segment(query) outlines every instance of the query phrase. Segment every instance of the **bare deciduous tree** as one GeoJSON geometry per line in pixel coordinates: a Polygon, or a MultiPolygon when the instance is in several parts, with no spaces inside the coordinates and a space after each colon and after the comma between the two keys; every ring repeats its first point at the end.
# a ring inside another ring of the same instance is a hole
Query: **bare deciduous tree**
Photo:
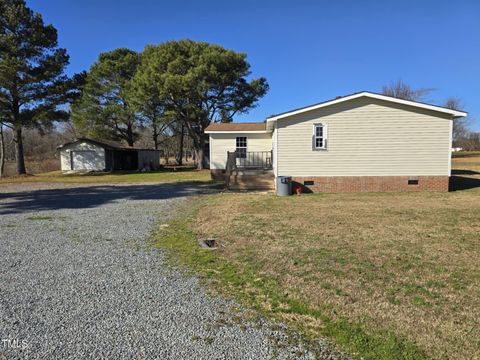
{"type": "MultiPolygon", "coordinates": [[[[467,138],[470,132],[468,129],[468,126],[471,120],[467,117],[463,117],[461,118],[457,118],[453,120],[453,144],[456,145],[464,139],[467,138]]],[[[461,110],[462,108],[461,100],[459,98],[451,97],[444,102],[444,107],[455,110],[461,110]]]]}
{"type": "Polygon", "coordinates": [[[389,96],[406,100],[417,101],[421,100],[428,94],[435,89],[429,88],[423,88],[415,89],[401,80],[398,80],[389,84],[391,85],[386,85],[382,87],[382,94],[389,96]]]}
{"type": "MultiPolygon", "coordinates": [[[[471,150],[480,148],[480,134],[469,131],[469,125],[473,122],[471,118],[468,117],[464,118],[455,118],[453,124],[453,146],[457,147],[461,147],[467,150],[471,150]]],[[[397,80],[397,81],[390,83],[390,85],[382,87],[382,94],[406,100],[417,101],[423,100],[425,96],[434,90],[433,88],[423,88],[415,89],[401,80],[397,80]]],[[[449,97],[442,106],[451,109],[459,110],[463,107],[460,99],[453,97],[449,97]]]]}

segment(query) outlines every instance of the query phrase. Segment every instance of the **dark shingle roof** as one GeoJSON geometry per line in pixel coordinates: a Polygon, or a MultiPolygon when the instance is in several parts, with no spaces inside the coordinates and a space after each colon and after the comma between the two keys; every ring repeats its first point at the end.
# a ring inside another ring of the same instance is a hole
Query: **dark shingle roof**
{"type": "Polygon", "coordinates": [[[125,145],[119,142],[108,140],[101,140],[85,137],[80,137],[70,142],[68,142],[59,146],[58,149],[60,149],[64,147],[78,142],[83,142],[81,141],[92,143],[98,145],[107,149],[122,150],[136,151],[141,150],[147,150],[151,151],[155,149],[151,149],[141,148],[135,147],[131,147],[127,145],[125,145]]]}
{"type": "Polygon", "coordinates": [[[265,122],[257,123],[212,123],[204,130],[207,131],[266,131],[266,126],[265,122]]]}

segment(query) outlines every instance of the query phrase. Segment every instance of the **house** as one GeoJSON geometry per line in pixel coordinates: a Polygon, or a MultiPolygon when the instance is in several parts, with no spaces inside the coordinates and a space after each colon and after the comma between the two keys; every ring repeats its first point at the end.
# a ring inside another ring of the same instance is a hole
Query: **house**
{"type": "Polygon", "coordinates": [[[209,134],[211,175],[214,179],[225,178],[232,188],[273,188],[277,176],[291,176],[293,183],[303,187],[303,191],[322,192],[396,191],[448,191],[451,168],[452,125],[455,118],[466,116],[464,112],[428,104],[400,99],[369,92],[361,92],[271,116],[261,123],[219,123],[208,126],[205,132],[209,134]]]}
{"type": "Polygon", "coordinates": [[[123,170],[127,171],[147,169],[152,170],[159,168],[160,162],[160,150],[144,149],[126,146],[116,142],[103,140],[98,140],[87,138],[79,138],[75,140],[62,145],[57,148],[60,152],[61,166],[61,171],[108,171],[123,170]]]}

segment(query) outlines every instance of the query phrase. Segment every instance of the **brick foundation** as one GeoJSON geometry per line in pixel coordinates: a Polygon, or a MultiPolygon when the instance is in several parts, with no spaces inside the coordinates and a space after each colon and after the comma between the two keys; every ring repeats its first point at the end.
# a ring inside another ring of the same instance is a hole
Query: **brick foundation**
{"type": "Polygon", "coordinates": [[[210,169],[211,179],[214,180],[224,180],[225,178],[225,170],[223,169],[210,169]]]}
{"type": "Polygon", "coordinates": [[[293,185],[301,185],[304,192],[325,192],[329,193],[336,192],[397,192],[418,191],[447,192],[449,188],[449,176],[376,176],[342,177],[296,177],[292,177],[293,185]],[[418,180],[418,184],[409,185],[407,180],[418,180]],[[304,185],[304,181],[313,181],[313,185],[304,185]]]}

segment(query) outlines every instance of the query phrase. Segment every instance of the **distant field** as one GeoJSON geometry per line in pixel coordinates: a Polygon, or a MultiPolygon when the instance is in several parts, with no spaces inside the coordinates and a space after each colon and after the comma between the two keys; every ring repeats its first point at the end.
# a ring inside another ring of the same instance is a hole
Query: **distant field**
{"type": "Polygon", "coordinates": [[[453,158],[468,157],[476,157],[480,156],[480,151],[463,151],[459,152],[453,152],[452,155],[453,158]]]}
{"type": "Polygon", "coordinates": [[[130,183],[153,182],[161,183],[184,182],[206,182],[210,181],[210,174],[208,170],[202,170],[200,171],[189,168],[171,168],[160,171],[140,173],[141,172],[131,172],[99,173],[75,174],[63,174],[59,171],[27,176],[16,176],[0,179],[0,183],[40,182],[57,183],[130,183]]]}
{"type": "Polygon", "coordinates": [[[171,249],[173,259],[189,266],[207,278],[214,288],[268,315],[286,322],[311,338],[325,337],[355,356],[369,359],[480,358],[480,180],[480,154],[454,156],[454,181],[465,185],[464,190],[447,193],[391,193],[315,194],[282,198],[269,194],[217,194],[202,200],[186,219],[180,219],[160,231],[155,241],[158,246],[171,249]],[[216,238],[223,245],[214,252],[198,249],[196,238],[216,238]]]}
{"type": "Polygon", "coordinates": [[[470,172],[474,171],[480,173],[480,152],[460,152],[458,153],[454,153],[452,159],[452,168],[457,170],[457,174],[463,170],[470,172]]]}

